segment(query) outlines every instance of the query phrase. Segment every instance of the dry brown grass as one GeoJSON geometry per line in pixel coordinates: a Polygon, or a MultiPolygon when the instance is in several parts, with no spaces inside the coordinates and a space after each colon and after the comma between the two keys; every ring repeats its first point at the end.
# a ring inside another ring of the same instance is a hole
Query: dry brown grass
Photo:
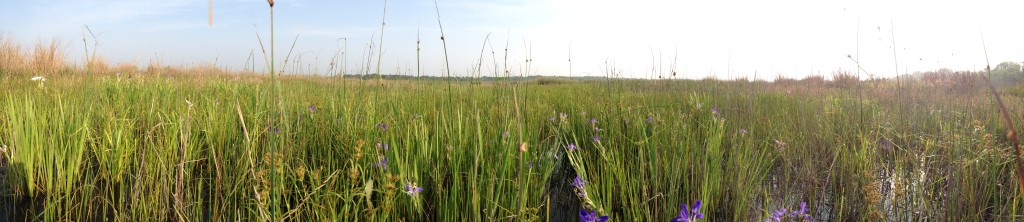
{"type": "Polygon", "coordinates": [[[26,59],[23,54],[23,50],[20,44],[10,37],[0,34],[0,71],[7,72],[12,72],[19,71],[23,70],[26,62],[26,59]]]}
{"type": "Polygon", "coordinates": [[[67,63],[66,53],[62,48],[59,40],[56,38],[48,42],[44,41],[39,41],[36,43],[31,56],[31,67],[33,71],[45,74],[53,74],[64,69],[69,67],[67,63]]]}
{"type": "Polygon", "coordinates": [[[859,77],[856,76],[847,71],[842,70],[838,70],[832,73],[832,77],[831,84],[836,87],[845,88],[854,86],[860,82],[859,77]]]}

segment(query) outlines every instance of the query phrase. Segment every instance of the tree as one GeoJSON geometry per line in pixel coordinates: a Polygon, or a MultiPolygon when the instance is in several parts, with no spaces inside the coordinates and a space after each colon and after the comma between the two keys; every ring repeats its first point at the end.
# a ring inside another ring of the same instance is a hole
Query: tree
{"type": "Polygon", "coordinates": [[[1010,86],[1015,85],[1024,81],[1024,71],[1020,68],[1022,68],[1021,64],[1014,62],[1007,61],[999,64],[991,70],[991,77],[994,84],[998,86],[1010,86]]]}

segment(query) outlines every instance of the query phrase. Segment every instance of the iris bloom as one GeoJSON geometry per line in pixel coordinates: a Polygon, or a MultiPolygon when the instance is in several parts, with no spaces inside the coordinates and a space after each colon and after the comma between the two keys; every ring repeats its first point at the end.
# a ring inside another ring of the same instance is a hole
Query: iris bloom
{"type": "Polygon", "coordinates": [[[567,145],[567,149],[570,151],[578,150],[579,149],[574,143],[567,145]]]}
{"type": "Polygon", "coordinates": [[[381,157],[380,161],[377,163],[372,164],[372,166],[377,167],[383,168],[386,169],[387,167],[387,162],[388,162],[386,157],[381,157]]]}
{"type": "Polygon", "coordinates": [[[681,205],[681,209],[679,215],[672,220],[672,222],[693,222],[699,219],[703,219],[703,214],[699,213],[699,209],[700,209],[703,203],[698,199],[691,209],[685,203],[681,205]]]}
{"type": "Polygon", "coordinates": [[[582,189],[584,187],[585,183],[581,178],[582,177],[576,176],[571,184],[571,186],[582,189]]]}
{"type": "Polygon", "coordinates": [[[780,222],[785,216],[787,210],[785,208],[781,208],[781,209],[774,211],[771,217],[770,218],[771,221],[780,222]]]}
{"type": "Polygon", "coordinates": [[[405,192],[409,194],[410,195],[414,196],[423,191],[423,188],[418,186],[417,187],[415,183],[407,183],[405,186],[405,192]]]}
{"type": "Polygon", "coordinates": [[[580,213],[580,220],[584,222],[603,222],[608,220],[610,218],[607,216],[601,216],[599,217],[596,211],[591,211],[581,210],[580,213]]]}
{"type": "Polygon", "coordinates": [[[573,180],[573,181],[570,185],[575,188],[578,197],[585,199],[587,198],[587,193],[584,187],[585,183],[584,179],[583,181],[579,176],[576,176],[573,180]]]}
{"type": "Polygon", "coordinates": [[[806,202],[800,202],[800,210],[796,211],[787,211],[787,209],[783,208],[773,211],[772,213],[766,221],[780,222],[785,220],[788,217],[794,219],[800,218],[805,221],[813,221],[809,213],[807,213],[808,209],[806,207],[806,202]]]}

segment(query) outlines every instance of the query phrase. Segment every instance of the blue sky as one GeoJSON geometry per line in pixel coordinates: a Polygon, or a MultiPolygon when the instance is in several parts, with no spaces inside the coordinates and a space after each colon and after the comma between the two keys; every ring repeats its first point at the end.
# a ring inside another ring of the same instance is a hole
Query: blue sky
{"type": "MultiPolygon", "coordinates": [[[[846,55],[858,55],[865,70],[879,76],[894,76],[898,63],[900,73],[943,68],[970,70],[984,68],[985,59],[981,40],[983,34],[991,62],[1024,61],[1024,37],[1018,21],[1021,3],[1004,1],[944,2],[920,1],[719,1],[503,0],[481,1],[465,0],[439,0],[439,6],[447,42],[452,72],[463,77],[472,71],[484,49],[484,70],[492,70],[495,58],[501,68],[506,41],[509,47],[508,68],[515,74],[523,73],[529,48],[531,75],[569,75],[569,53],[571,44],[572,75],[603,75],[607,61],[629,77],[647,78],[668,72],[674,60],[680,78],[701,78],[712,75],[721,78],[752,77],[771,79],[780,74],[797,78],[816,73],[827,75],[837,69],[854,70],[856,66],[846,55]]],[[[145,65],[157,60],[167,65],[214,64],[239,70],[254,51],[258,71],[264,66],[255,32],[268,41],[268,9],[264,0],[213,0],[213,27],[208,24],[208,0],[115,0],[97,1],[75,0],[42,0],[38,1],[10,1],[0,11],[0,33],[18,39],[24,46],[56,38],[64,44],[72,61],[83,61],[82,25],[88,25],[99,38],[98,53],[113,63],[145,65]]],[[[331,57],[344,50],[349,73],[358,72],[371,38],[379,48],[380,24],[385,2],[368,0],[338,1],[278,0],[275,7],[277,54],[283,58],[296,35],[300,35],[292,57],[309,71],[326,72],[331,57]]],[[[426,75],[442,75],[444,57],[433,0],[392,0],[388,1],[381,72],[415,74],[417,31],[422,41],[422,72],[426,75]]],[[[375,71],[377,55],[373,55],[371,73],[375,71]]]]}

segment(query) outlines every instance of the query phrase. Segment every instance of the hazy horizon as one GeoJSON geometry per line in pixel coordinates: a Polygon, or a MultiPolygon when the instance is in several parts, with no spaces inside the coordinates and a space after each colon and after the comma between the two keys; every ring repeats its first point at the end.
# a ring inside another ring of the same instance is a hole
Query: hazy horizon
{"type": "MultiPolygon", "coordinates": [[[[452,74],[465,77],[477,64],[483,46],[483,74],[491,75],[495,60],[502,69],[506,42],[509,50],[508,68],[515,76],[523,73],[528,48],[532,59],[529,75],[569,76],[569,53],[571,44],[572,76],[603,76],[607,60],[629,78],[656,78],[659,72],[668,78],[674,60],[678,78],[698,79],[713,76],[720,79],[747,78],[772,79],[781,74],[794,79],[814,74],[828,75],[837,69],[856,72],[856,65],[847,55],[859,58],[863,69],[877,76],[890,77],[899,74],[940,69],[973,70],[984,68],[986,56],[982,44],[983,35],[991,65],[1006,61],[1024,61],[1024,33],[1016,28],[1016,11],[1023,3],[991,1],[949,3],[921,1],[890,2],[882,1],[853,1],[831,2],[805,1],[766,2],[754,1],[702,2],[649,1],[579,1],[505,0],[486,2],[459,0],[437,2],[445,34],[452,74]]],[[[265,65],[255,33],[259,32],[265,44],[269,39],[269,18],[266,0],[213,0],[213,26],[208,25],[208,0],[140,1],[117,0],[100,2],[67,0],[10,2],[0,18],[10,22],[0,26],[0,32],[28,47],[40,40],[59,39],[73,63],[83,63],[83,26],[87,24],[99,39],[98,54],[112,64],[133,63],[142,67],[156,59],[166,65],[211,64],[240,70],[253,52],[257,72],[265,65]]],[[[385,6],[383,1],[336,2],[332,1],[279,1],[275,4],[276,53],[280,62],[298,34],[293,59],[300,58],[304,68],[314,64],[323,75],[335,53],[345,51],[349,75],[358,71],[370,42],[379,45],[381,18],[385,6]]],[[[416,74],[416,35],[422,40],[422,71],[424,75],[443,76],[444,56],[433,0],[392,0],[387,2],[383,44],[384,51],[380,73],[416,74]]],[[[373,53],[370,73],[375,72],[377,53],[373,53]]],[[[86,45],[93,51],[93,37],[88,37],[86,45]]]]}

